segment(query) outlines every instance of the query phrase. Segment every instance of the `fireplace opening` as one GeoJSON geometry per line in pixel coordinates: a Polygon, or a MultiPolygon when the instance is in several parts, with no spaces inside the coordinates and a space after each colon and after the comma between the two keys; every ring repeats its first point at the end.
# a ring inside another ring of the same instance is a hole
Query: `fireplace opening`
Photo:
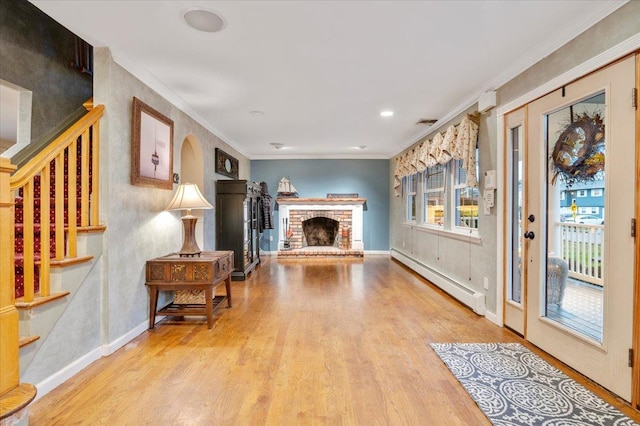
{"type": "Polygon", "coordinates": [[[325,217],[315,217],[302,221],[302,227],[307,246],[334,246],[339,227],[339,221],[325,217]]]}

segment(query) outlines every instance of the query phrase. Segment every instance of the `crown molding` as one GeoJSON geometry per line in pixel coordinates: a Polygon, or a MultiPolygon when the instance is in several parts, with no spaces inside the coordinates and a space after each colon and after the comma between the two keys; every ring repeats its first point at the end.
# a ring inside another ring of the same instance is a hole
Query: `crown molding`
{"type": "Polygon", "coordinates": [[[343,160],[389,160],[391,157],[385,154],[328,154],[324,155],[320,154],[313,155],[313,154],[293,154],[289,155],[252,155],[249,160],[309,160],[307,159],[316,160],[328,159],[343,160]]]}
{"type": "Polygon", "coordinates": [[[126,55],[117,49],[110,48],[113,60],[124,69],[163,97],[218,138],[249,159],[249,156],[244,148],[231,138],[226,135],[214,126],[192,108],[178,95],[167,86],[159,79],[145,69],[136,65],[136,62],[132,60],[126,55]]]}
{"type": "Polygon", "coordinates": [[[577,66],[511,101],[499,107],[496,113],[499,117],[519,107],[583,76],[595,71],[600,68],[639,49],[640,49],[640,33],[638,33],[628,39],[582,63],[577,66]]]}
{"type": "Polygon", "coordinates": [[[588,10],[588,17],[578,23],[569,23],[556,33],[552,40],[536,46],[528,51],[501,74],[485,84],[478,90],[468,96],[431,126],[417,133],[404,142],[392,157],[397,155],[430,134],[444,123],[448,122],[475,104],[485,91],[496,90],[541,60],[566,44],[630,1],[628,0],[616,0],[590,3],[588,10]]]}

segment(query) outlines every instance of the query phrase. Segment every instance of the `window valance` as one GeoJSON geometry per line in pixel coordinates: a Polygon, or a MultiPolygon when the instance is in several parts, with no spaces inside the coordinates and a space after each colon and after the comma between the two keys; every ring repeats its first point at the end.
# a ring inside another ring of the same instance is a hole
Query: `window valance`
{"type": "Polygon", "coordinates": [[[471,187],[477,186],[476,167],[476,150],[479,122],[479,113],[467,114],[458,125],[451,125],[444,133],[437,133],[432,139],[424,141],[396,158],[396,166],[394,174],[394,195],[398,197],[401,195],[401,183],[402,177],[421,172],[437,164],[445,164],[452,160],[462,160],[462,166],[466,172],[466,186],[471,187]]]}

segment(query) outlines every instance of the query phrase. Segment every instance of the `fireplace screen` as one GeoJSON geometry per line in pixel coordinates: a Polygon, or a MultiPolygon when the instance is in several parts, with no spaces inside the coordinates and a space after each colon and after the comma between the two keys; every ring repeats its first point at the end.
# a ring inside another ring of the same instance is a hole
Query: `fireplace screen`
{"type": "Polygon", "coordinates": [[[302,226],[307,246],[333,246],[335,242],[339,227],[339,222],[333,219],[322,217],[315,217],[302,221],[302,226]]]}

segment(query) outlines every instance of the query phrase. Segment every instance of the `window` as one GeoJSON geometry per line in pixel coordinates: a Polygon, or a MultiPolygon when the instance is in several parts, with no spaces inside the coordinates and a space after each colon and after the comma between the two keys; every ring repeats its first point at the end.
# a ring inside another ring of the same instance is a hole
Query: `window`
{"type": "Polygon", "coordinates": [[[444,208],[446,172],[447,168],[445,165],[438,164],[429,168],[424,172],[424,181],[423,216],[423,223],[440,226],[444,225],[444,208]]]}
{"type": "Polygon", "coordinates": [[[453,211],[455,216],[454,227],[469,229],[478,229],[478,211],[479,191],[477,187],[466,187],[467,176],[466,172],[462,167],[462,161],[458,160],[451,163],[454,168],[453,186],[454,190],[454,207],[453,211]]]}
{"type": "Polygon", "coordinates": [[[577,197],[587,197],[587,191],[585,190],[578,190],[577,193],[577,197]]]}
{"type": "Polygon", "coordinates": [[[601,189],[591,189],[591,196],[594,197],[602,197],[603,195],[603,190],[601,189]]]}
{"type": "MultiPolygon", "coordinates": [[[[479,168],[479,162],[475,161],[474,175],[467,174],[472,171],[463,167],[463,160],[451,160],[443,164],[436,164],[416,174],[406,175],[401,179],[403,214],[402,223],[416,227],[426,232],[433,230],[455,233],[460,235],[452,238],[478,238],[479,220],[480,190],[476,187],[468,187],[467,183],[475,184],[478,180],[479,168]]],[[[479,152],[476,148],[476,160],[479,152]]]]}
{"type": "Polygon", "coordinates": [[[418,174],[414,174],[406,177],[406,212],[405,217],[407,221],[414,222],[416,221],[416,198],[418,182],[418,174]]]}

